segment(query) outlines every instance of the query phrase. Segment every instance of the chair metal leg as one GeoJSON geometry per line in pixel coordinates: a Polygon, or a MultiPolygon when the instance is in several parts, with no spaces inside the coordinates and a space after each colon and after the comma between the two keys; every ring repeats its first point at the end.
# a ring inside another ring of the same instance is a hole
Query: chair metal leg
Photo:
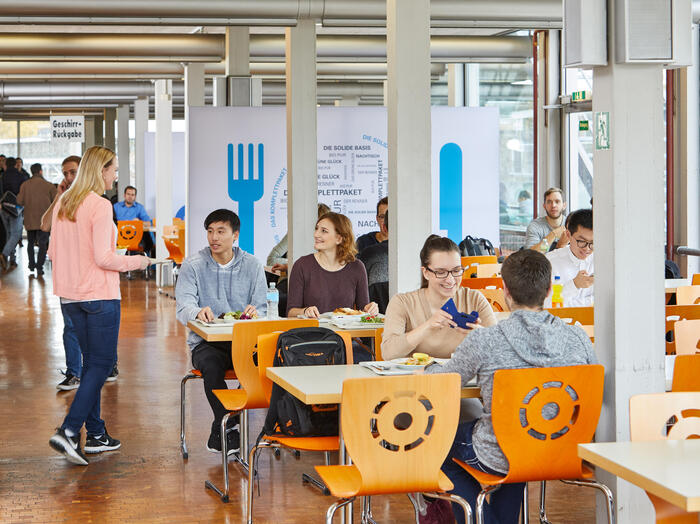
{"type": "Polygon", "coordinates": [[[408,497],[414,509],[415,524],[419,524],[420,516],[421,506],[417,498],[418,493],[407,493],[407,497],[408,497]]]}
{"type": "Polygon", "coordinates": [[[255,475],[257,470],[257,463],[256,450],[267,448],[279,449],[279,447],[266,441],[262,441],[252,447],[249,453],[248,462],[249,466],[248,471],[248,484],[247,488],[248,502],[246,510],[248,524],[252,524],[253,495],[255,475]]]}
{"type": "Polygon", "coordinates": [[[486,496],[500,488],[500,485],[493,485],[484,487],[477,497],[476,520],[476,524],[485,524],[484,520],[483,509],[485,501],[486,496]]]}
{"type": "Polygon", "coordinates": [[[234,460],[240,464],[241,466],[247,473],[249,469],[249,464],[247,460],[249,440],[248,419],[248,414],[247,410],[242,410],[240,413],[239,433],[240,437],[240,448],[238,454],[233,455],[234,460]]]}
{"type": "Polygon", "coordinates": [[[607,508],[608,524],[615,524],[616,520],[614,501],[614,497],[611,490],[605,485],[594,480],[562,480],[563,483],[568,484],[598,489],[600,491],[605,495],[607,508]]]}
{"type": "Polygon", "coordinates": [[[546,513],[545,501],[546,493],[546,481],[542,481],[540,487],[540,501],[539,518],[540,524],[552,524],[547,520],[546,513]]]}
{"type": "Polygon", "coordinates": [[[354,497],[349,499],[341,499],[332,504],[327,511],[326,516],[326,524],[332,524],[334,514],[336,510],[345,506],[353,502],[354,497]]]}
{"type": "Polygon", "coordinates": [[[223,491],[218,488],[209,480],[205,481],[205,488],[211,489],[219,495],[222,501],[226,503],[229,502],[229,484],[228,461],[227,428],[227,422],[232,413],[229,412],[224,415],[221,422],[220,433],[221,431],[221,448],[222,462],[224,481],[224,487],[223,491]]]}
{"type": "Polygon", "coordinates": [[[362,524],[377,524],[373,517],[371,507],[371,496],[365,496],[367,497],[362,497],[363,501],[362,519],[361,520],[362,524]]]}
{"type": "Polygon", "coordinates": [[[180,446],[183,459],[188,459],[188,452],[186,443],[185,426],[186,412],[185,414],[186,406],[186,382],[193,378],[197,378],[197,375],[189,373],[183,377],[181,384],[181,401],[180,408],[181,421],[180,446]]]}
{"type": "Polygon", "coordinates": [[[466,500],[459,496],[454,494],[448,493],[432,493],[426,492],[422,495],[427,496],[432,498],[436,498],[449,501],[457,504],[461,507],[463,511],[466,524],[471,524],[473,521],[472,508],[466,500]]]}
{"type": "Polygon", "coordinates": [[[331,456],[330,451],[326,451],[325,453],[324,451],[324,463],[326,466],[330,465],[331,456]]]}
{"type": "Polygon", "coordinates": [[[522,505],[522,516],[523,524],[529,524],[529,487],[527,482],[525,482],[522,505]]]}

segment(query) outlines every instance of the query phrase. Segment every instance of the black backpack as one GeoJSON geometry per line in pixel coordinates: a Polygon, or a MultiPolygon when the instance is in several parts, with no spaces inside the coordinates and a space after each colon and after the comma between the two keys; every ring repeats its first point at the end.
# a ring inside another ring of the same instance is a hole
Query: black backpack
{"type": "Polygon", "coordinates": [[[461,256],[474,256],[495,255],[495,251],[493,245],[488,239],[482,238],[478,238],[467,235],[459,245],[461,256]]]}
{"type": "MultiPolygon", "coordinates": [[[[277,384],[273,384],[268,412],[261,435],[281,434],[294,437],[319,436],[331,436],[338,435],[338,404],[306,405],[277,384]]],[[[329,329],[318,327],[304,327],[289,330],[279,336],[273,366],[293,366],[346,364],[346,356],[345,343],[341,336],[329,329]]]]}

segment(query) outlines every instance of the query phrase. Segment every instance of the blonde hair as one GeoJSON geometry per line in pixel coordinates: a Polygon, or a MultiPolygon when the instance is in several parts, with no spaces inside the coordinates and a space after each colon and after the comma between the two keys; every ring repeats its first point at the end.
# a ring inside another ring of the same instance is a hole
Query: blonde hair
{"type": "Polygon", "coordinates": [[[101,146],[93,146],[88,149],[80,162],[78,172],[75,180],[69,189],[60,197],[59,204],[58,219],[67,219],[75,223],[75,215],[79,207],[87,196],[92,192],[102,195],[105,190],[104,181],[102,175],[102,169],[110,166],[113,162],[116,156],[112,150],[101,146]]]}

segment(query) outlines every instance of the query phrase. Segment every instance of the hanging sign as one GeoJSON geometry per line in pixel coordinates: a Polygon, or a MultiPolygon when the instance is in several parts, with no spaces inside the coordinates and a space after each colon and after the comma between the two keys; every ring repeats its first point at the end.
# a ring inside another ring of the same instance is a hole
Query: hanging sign
{"type": "Polygon", "coordinates": [[[608,150],[611,148],[610,139],[610,119],[609,112],[596,112],[594,116],[595,134],[595,150],[608,150]]]}
{"type": "Polygon", "coordinates": [[[589,129],[589,121],[587,120],[580,120],[579,123],[579,131],[588,131],[589,129]]]}
{"type": "Polygon", "coordinates": [[[85,136],[84,115],[78,115],[74,116],[50,116],[51,142],[79,142],[81,143],[85,141],[85,136]]]}

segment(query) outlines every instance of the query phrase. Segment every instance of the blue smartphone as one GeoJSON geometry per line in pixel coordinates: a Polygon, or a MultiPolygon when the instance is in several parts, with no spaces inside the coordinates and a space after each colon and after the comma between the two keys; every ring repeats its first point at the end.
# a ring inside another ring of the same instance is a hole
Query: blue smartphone
{"type": "Polygon", "coordinates": [[[478,312],[473,310],[470,314],[463,313],[458,311],[453,299],[450,298],[441,308],[444,311],[451,315],[454,322],[460,327],[464,329],[473,329],[467,326],[468,323],[475,323],[479,317],[478,312]]]}

